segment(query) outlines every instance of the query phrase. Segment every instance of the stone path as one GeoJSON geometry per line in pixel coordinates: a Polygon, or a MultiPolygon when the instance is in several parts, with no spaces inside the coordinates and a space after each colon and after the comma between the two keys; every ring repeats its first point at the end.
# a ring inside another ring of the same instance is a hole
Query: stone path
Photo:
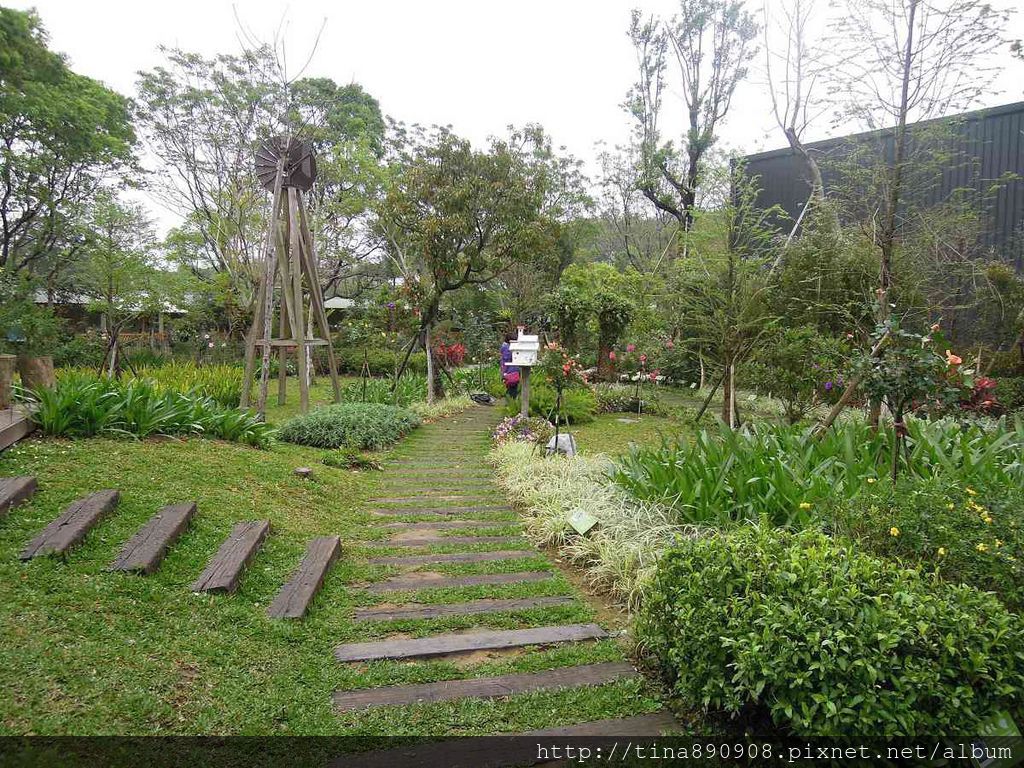
{"type": "MultiPolygon", "coordinates": [[[[363,541],[346,542],[346,557],[380,568],[378,580],[350,585],[362,595],[352,617],[356,625],[378,628],[368,641],[341,643],[333,651],[339,665],[374,665],[372,675],[351,674],[348,686],[333,693],[336,714],[360,730],[366,713],[408,707],[411,721],[430,715],[421,708],[453,707],[457,703],[513,701],[519,697],[544,696],[548,702],[527,726],[506,730],[511,734],[563,731],[568,734],[622,732],[639,737],[660,735],[672,722],[650,697],[642,694],[643,684],[608,629],[595,622],[592,609],[542,554],[521,537],[520,522],[493,481],[487,459],[490,432],[500,416],[494,408],[474,407],[465,413],[419,429],[398,447],[385,469],[374,497],[368,501],[370,517],[363,541]],[[560,717],[559,698],[578,703],[581,691],[589,689],[615,702],[611,711],[595,709],[590,719],[560,717]],[[486,674],[498,668],[507,674],[486,674]],[[420,673],[409,665],[424,665],[420,673]]],[[[387,763],[388,754],[362,755],[363,759],[387,763]]]]}

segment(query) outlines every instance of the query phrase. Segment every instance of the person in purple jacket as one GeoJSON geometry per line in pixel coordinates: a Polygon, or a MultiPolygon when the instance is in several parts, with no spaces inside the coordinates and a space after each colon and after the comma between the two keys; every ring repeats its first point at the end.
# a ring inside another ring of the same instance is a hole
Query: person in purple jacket
{"type": "Polygon", "coordinates": [[[506,390],[506,397],[510,399],[514,399],[518,397],[519,392],[520,372],[518,367],[511,365],[512,357],[512,352],[510,347],[510,343],[513,338],[511,335],[507,335],[500,348],[501,370],[502,377],[506,390]]]}

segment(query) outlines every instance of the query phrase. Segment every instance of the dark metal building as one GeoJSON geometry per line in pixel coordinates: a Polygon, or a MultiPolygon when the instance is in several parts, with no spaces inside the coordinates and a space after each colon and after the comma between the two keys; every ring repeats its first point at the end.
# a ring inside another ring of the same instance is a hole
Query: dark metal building
{"type": "MultiPolygon", "coordinates": [[[[908,181],[905,189],[915,205],[926,207],[949,201],[955,194],[966,195],[976,202],[981,221],[981,242],[995,257],[1015,265],[1018,272],[1024,268],[1024,102],[1020,102],[910,125],[909,141],[918,143],[918,157],[936,159],[937,163],[930,171],[908,181]],[[935,152],[928,152],[930,142],[935,152]]],[[[803,162],[794,150],[787,148],[750,155],[745,158],[747,173],[758,178],[758,203],[762,208],[780,205],[795,223],[807,201],[810,189],[803,162]]],[[[870,149],[876,157],[892,154],[893,129],[824,140],[806,145],[815,157],[822,172],[826,194],[847,175],[851,158],[866,157],[870,149]]],[[[855,166],[869,161],[856,159],[855,166]]]]}

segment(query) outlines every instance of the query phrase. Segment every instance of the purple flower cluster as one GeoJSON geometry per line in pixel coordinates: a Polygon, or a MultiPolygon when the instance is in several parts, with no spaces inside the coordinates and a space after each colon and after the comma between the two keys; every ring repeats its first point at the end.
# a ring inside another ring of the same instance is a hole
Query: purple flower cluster
{"type": "Polygon", "coordinates": [[[492,433],[492,440],[499,445],[509,442],[535,442],[540,438],[537,430],[541,420],[518,415],[503,419],[496,427],[492,433]]]}

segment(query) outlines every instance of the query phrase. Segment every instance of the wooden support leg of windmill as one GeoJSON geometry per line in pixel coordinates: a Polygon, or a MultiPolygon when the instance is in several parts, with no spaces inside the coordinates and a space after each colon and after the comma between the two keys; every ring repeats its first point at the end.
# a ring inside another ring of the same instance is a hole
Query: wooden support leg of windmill
{"type": "MultiPolygon", "coordinates": [[[[294,349],[299,383],[301,412],[308,412],[311,356],[308,351],[315,346],[326,346],[335,402],[340,401],[340,385],[313,247],[302,194],[311,187],[316,175],[316,163],[308,143],[285,137],[278,137],[263,145],[257,153],[256,172],[262,185],[274,193],[265,246],[265,261],[252,328],[247,339],[245,381],[251,383],[255,368],[256,350],[260,351],[261,366],[259,394],[256,406],[259,417],[264,418],[268,395],[272,349],[278,349],[278,404],[284,404],[286,397],[286,370],[289,351],[294,349]],[[278,312],[278,338],[272,336],[275,305],[278,312]],[[316,325],[323,337],[311,335],[316,325]]],[[[241,407],[248,407],[251,396],[248,387],[243,387],[241,407]]]]}

